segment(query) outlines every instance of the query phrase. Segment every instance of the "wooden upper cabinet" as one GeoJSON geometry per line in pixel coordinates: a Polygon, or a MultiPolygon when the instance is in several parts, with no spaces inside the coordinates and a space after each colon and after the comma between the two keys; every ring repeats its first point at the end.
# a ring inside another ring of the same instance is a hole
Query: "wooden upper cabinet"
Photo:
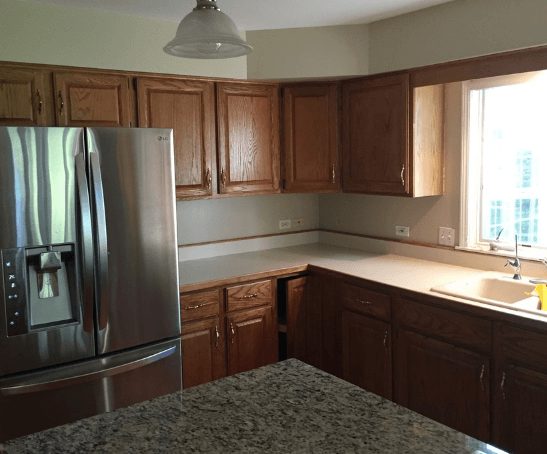
{"type": "Polygon", "coordinates": [[[132,109],[130,82],[129,76],[107,73],[65,72],[55,72],[54,76],[55,96],[57,126],[120,126],[131,127],[132,109]]]}
{"type": "Polygon", "coordinates": [[[444,85],[409,87],[409,75],[405,74],[385,75],[358,80],[343,82],[342,120],[343,192],[394,195],[418,197],[444,194],[444,85]]]}
{"type": "Polygon", "coordinates": [[[217,83],[218,150],[219,164],[219,192],[224,194],[233,193],[268,193],[279,192],[280,166],[279,141],[279,98],[277,85],[237,83],[217,83]]]}
{"type": "Polygon", "coordinates": [[[53,97],[51,87],[51,72],[43,70],[26,67],[0,66],[0,125],[7,126],[54,126],[53,107],[53,97]]]}
{"type": "Polygon", "coordinates": [[[289,192],[336,192],[340,187],[340,177],[338,144],[339,140],[338,127],[338,83],[305,86],[299,85],[288,85],[283,88],[284,162],[284,191],[289,192]]]}
{"type": "Polygon", "coordinates": [[[403,195],[409,193],[409,155],[408,138],[409,110],[409,78],[408,74],[385,76],[343,83],[343,145],[344,191],[354,192],[403,195]]]}
{"type": "Polygon", "coordinates": [[[139,127],[174,128],[175,179],[177,200],[213,195],[216,184],[214,82],[173,79],[147,78],[137,78],[138,114],[139,127]]]}

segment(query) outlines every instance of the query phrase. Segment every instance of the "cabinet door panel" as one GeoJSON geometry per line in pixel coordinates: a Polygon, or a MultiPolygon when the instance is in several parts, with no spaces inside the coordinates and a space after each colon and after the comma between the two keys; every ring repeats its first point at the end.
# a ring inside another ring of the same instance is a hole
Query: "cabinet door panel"
{"type": "Polygon", "coordinates": [[[8,67],[0,67],[0,126],[54,126],[51,72],[28,68],[8,67]]]}
{"type": "Polygon", "coordinates": [[[343,187],[344,191],[362,193],[397,194],[404,195],[409,193],[409,107],[409,79],[408,74],[393,76],[383,76],[372,79],[344,83],[343,88],[343,161],[344,174],[343,187]]]}
{"type": "Polygon", "coordinates": [[[501,376],[496,382],[496,405],[494,409],[494,416],[493,442],[503,449],[521,454],[534,454],[545,451],[547,444],[547,434],[543,420],[547,406],[547,375],[511,365],[503,368],[501,376]]]}
{"type": "Polygon", "coordinates": [[[340,292],[339,280],[320,275],[315,276],[315,286],[319,288],[322,311],[322,369],[342,379],[343,375],[342,354],[341,356],[342,344],[340,292]]]}
{"type": "Polygon", "coordinates": [[[54,73],[57,124],[61,126],[100,126],[129,127],[131,118],[130,80],[127,76],[112,74],[73,72],[60,73],[54,73]]]}
{"type": "Polygon", "coordinates": [[[273,320],[272,308],[268,306],[227,316],[228,342],[229,373],[230,375],[260,367],[277,361],[277,351],[276,332],[273,320]]]}
{"type": "Polygon", "coordinates": [[[390,325],[350,311],[342,310],[343,360],[343,378],[348,381],[376,394],[389,399],[392,399],[392,374],[391,351],[391,329],[390,325]]]}
{"type": "Polygon", "coordinates": [[[395,376],[396,384],[396,402],[410,409],[475,438],[485,441],[489,440],[490,410],[490,361],[488,357],[419,335],[404,331],[398,331],[397,335],[395,376]]]}
{"type": "Polygon", "coordinates": [[[308,278],[304,277],[288,281],[286,285],[287,303],[287,357],[306,361],[307,333],[307,322],[306,318],[308,293],[308,278]]]}
{"type": "Polygon", "coordinates": [[[183,385],[184,389],[194,386],[212,381],[226,376],[226,368],[224,334],[221,328],[219,317],[215,318],[202,320],[195,322],[187,323],[182,325],[182,351],[183,373],[183,385]]]}
{"type": "Polygon", "coordinates": [[[215,137],[214,82],[190,81],[163,79],[139,78],[137,82],[139,126],[157,128],[174,128],[175,176],[177,199],[181,200],[190,197],[208,196],[213,194],[213,187],[216,183],[215,137]]]}
{"type": "Polygon", "coordinates": [[[285,185],[284,189],[288,192],[332,192],[338,190],[340,186],[338,146],[338,84],[333,84],[313,86],[284,86],[284,121],[285,185]]]}
{"type": "Polygon", "coordinates": [[[275,192],[279,192],[279,105],[277,87],[270,85],[258,85],[219,83],[217,87],[217,107],[219,139],[220,193],[275,192]]]}

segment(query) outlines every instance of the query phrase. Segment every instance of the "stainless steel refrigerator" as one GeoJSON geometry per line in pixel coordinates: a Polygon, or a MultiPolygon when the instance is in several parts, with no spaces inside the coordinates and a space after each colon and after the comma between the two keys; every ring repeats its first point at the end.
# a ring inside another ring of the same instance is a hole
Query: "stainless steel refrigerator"
{"type": "Polygon", "coordinates": [[[181,360],[179,292],[172,129],[102,128],[51,128],[1,127],[0,132],[0,249],[1,253],[0,306],[0,442],[152,398],[181,389],[181,360]]]}

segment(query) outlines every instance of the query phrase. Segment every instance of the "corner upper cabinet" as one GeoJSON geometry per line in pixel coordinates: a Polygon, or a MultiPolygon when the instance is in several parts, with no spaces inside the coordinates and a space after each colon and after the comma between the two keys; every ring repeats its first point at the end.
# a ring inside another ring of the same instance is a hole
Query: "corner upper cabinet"
{"type": "Polygon", "coordinates": [[[444,194],[444,85],[410,88],[409,73],[371,77],[343,83],[342,131],[343,167],[344,171],[343,192],[417,197],[444,194]]]}
{"type": "Polygon", "coordinates": [[[54,79],[57,126],[95,126],[128,127],[132,126],[131,120],[133,116],[131,96],[130,77],[119,74],[92,72],[74,72],[54,72],[54,79]]]}
{"type": "Polygon", "coordinates": [[[177,200],[209,196],[213,194],[216,186],[215,103],[213,82],[162,78],[143,78],[137,78],[138,116],[139,126],[155,128],[174,128],[175,179],[177,200]]]}
{"type": "Polygon", "coordinates": [[[12,66],[0,66],[0,126],[54,126],[53,103],[53,96],[51,86],[51,72],[26,66],[22,67],[12,66]]]}
{"type": "Polygon", "coordinates": [[[235,83],[217,83],[217,101],[219,180],[219,194],[264,193],[279,193],[280,167],[279,140],[279,97],[277,84],[251,84],[235,83]]]}
{"type": "Polygon", "coordinates": [[[339,141],[338,124],[338,83],[333,83],[325,84],[306,85],[298,84],[283,86],[284,182],[284,192],[337,192],[340,188],[340,177],[338,145],[339,141]]]}

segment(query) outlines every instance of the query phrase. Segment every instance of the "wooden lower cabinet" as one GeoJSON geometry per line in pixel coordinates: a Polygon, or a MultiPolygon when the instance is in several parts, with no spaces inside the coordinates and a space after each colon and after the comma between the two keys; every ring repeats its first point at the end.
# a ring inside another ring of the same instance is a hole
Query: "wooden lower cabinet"
{"type": "Polygon", "coordinates": [[[507,365],[501,369],[495,388],[495,402],[493,414],[494,423],[493,428],[493,443],[503,449],[520,454],[534,454],[547,451],[547,434],[544,418],[547,405],[547,375],[514,365],[507,365]]]}
{"type": "Polygon", "coordinates": [[[206,319],[182,324],[182,350],[183,372],[183,389],[212,381],[226,376],[226,361],[225,352],[224,333],[221,326],[220,319],[218,317],[211,319],[206,319]]]}
{"type": "Polygon", "coordinates": [[[258,308],[239,312],[232,314],[228,314],[226,318],[228,335],[228,372],[230,375],[242,372],[273,363],[277,361],[277,331],[274,324],[273,311],[272,306],[266,306],[258,308]]]}
{"type": "Polygon", "coordinates": [[[441,423],[482,441],[488,441],[490,433],[490,359],[486,356],[411,332],[399,330],[396,337],[395,376],[395,390],[397,403],[441,423]]]}
{"type": "Polygon", "coordinates": [[[378,395],[392,400],[392,371],[391,338],[391,328],[390,324],[376,320],[366,316],[342,309],[342,338],[343,378],[348,381],[378,395]]]}

